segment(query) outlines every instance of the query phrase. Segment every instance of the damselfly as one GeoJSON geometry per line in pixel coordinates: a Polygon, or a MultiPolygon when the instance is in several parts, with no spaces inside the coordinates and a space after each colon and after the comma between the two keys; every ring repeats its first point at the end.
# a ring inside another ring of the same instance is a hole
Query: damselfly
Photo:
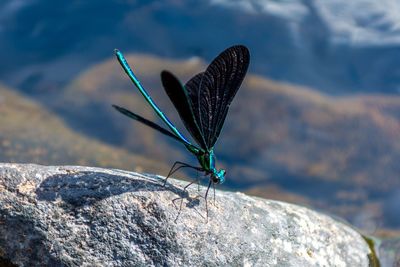
{"type": "Polygon", "coordinates": [[[178,161],[174,163],[164,182],[164,186],[169,177],[178,170],[185,167],[204,172],[210,178],[205,197],[206,199],[211,184],[222,184],[225,180],[226,173],[224,169],[217,170],[214,146],[221,131],[230,105],[246,74],[250,59],[249,51],[245,46],[237,45],[227,49],[217,56],[211,63],[204,72],[197,74],[184,85],[171,73],[167,71],[161,72],[161,78],[164,89],[178,112],[186,128],[196,142],[196,145],[189,141],[175,126],[157,106],[135,75],[121,52],[115,49],[115,52],[119,62],[129,77],[156,113],[167,126],[168,130],[124,108],[113,105],[119,112],[152,128],[176,140],[184,145],[188,151],[195,155],[199,161],[200,167],[194,166],[178,161]]]}

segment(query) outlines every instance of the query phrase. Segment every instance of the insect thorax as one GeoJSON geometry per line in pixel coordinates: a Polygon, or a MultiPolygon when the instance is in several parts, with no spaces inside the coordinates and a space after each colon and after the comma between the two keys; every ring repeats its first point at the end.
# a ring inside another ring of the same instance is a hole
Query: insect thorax
{"type": "Polygon", "coordinates": [[[216,162],[215,156],[213,150],[210,150],[210,151],[197,155],[197,157],[202,168],[207,172],[214,173],[215,171],[215,160],[216,162]]]}

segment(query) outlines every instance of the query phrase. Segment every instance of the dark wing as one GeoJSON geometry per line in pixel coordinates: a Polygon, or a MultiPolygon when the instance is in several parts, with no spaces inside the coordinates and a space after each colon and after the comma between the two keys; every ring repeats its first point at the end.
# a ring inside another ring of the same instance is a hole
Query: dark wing
{"type": "Polygon", "coordinates": [[[116,110],[125,115],[146,125],[168,136],[173,138],[178,141],[182,143],[184,143],[181,139],[176,136],[171,132],[153,122],[150,121],[126,109],[122,107],[120,107],[116,105],[112,105],[116,110]]]}
{"type": "MultiPolygon", "coordinates": [[[[199,96],[199,92],[202,79],[204,72],[200,72],[202,73],[199,73],[193,77],[186,83],[184,87],[187,93],[188,97],[188,101],[191,107],[197,126],[200,121],[200,119],[199,121],[200,115],[199,102],[198,100],[199,96]]],[[[200,132],[204,139],[204,136],[201,128],[199,127],[200,132]]]]}
{"type": "Polygon", "coordinates": [[[204,73],[201,73],[192,78],[185,86],[196,122],[199,127],[201,135],[204,137],[207,150],[212,149],[219,135],[226,117],[229,107],[246,74],[250,59],[250,55],[248,49],[244,46],[239,45],[228,48],[215,58],[208,67],[204,73]]]}
{"type": "Polygon", "coordinates": [[[177,78],[171,73],[167,71],[163,71],[161,74],[161,78],[163,86],[172,103],[173,103],[178,113],[186,128],[198,144],[204,149],[206,148],[204,139],[200,131],[194,116],[193,113],[192,107],[189,102],[189,98],[185,89],[177,78]]]}

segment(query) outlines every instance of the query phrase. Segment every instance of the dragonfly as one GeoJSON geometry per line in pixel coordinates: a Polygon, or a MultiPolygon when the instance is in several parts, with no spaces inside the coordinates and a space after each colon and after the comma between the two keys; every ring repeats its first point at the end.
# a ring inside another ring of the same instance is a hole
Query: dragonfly
{"type": "MultiPolygon", "coordinates": [[[[138,121],[159,132],[176,140],[184,145],[189,152],[196,156],[200,166],[194,166],[176,160],[164,181],[164,187],[168,178],[181,168],[191,168],[204,173],[209,179],[208,187],[205,196],[206,200],[211,185],[224,183],[226,175],[226,170],[216,168],[216,157],[214,151],[214,146],[220,134],[231,103],[242,83],[246,74],[250,60],[249,50],[244,45],[236,45],[226,49],[217,56],[204,71],[197,74],[184,85],[170,72],[165,70],[161,72],[161,79],[163,87],[178,113],[183,123],[195,142],[190,142],[176,127],[155,103],[134,73],[122,53],[116,49],[115,54],[121,66],[136,87],[161,120],[166,124],[167,129],[120,106],[112,105],[115,109],[132,119],[138,121]]],[[[184,187],[186,188],[192,184],[193,182],[184,187]]]]}

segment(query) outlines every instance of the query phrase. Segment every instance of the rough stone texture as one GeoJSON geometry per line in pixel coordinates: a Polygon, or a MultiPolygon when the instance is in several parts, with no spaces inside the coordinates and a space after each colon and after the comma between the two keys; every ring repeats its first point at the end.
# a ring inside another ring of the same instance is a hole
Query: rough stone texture
{"type": "Polygon", "coordinates": [[[252,197],[239,193],[216,191],[216,201],[214,205],[212,190],[208,198],[209,217],[207,223],[205,216],[204,188],[193,185],[186,194],[181,188],[188,183],[170,179],[166,187],[161,186],[161,177],[116,170],[84,167],[66,166],[49,167],[36,165],[10,164],[0,164],[0,259],[21,266],[192,266],[368,266],[369,247],[362,237],[353,229],[327,216],[300,206],[252,197]],[[183,197],[181,213],[178,208],[181,202],[183,197]]]}

